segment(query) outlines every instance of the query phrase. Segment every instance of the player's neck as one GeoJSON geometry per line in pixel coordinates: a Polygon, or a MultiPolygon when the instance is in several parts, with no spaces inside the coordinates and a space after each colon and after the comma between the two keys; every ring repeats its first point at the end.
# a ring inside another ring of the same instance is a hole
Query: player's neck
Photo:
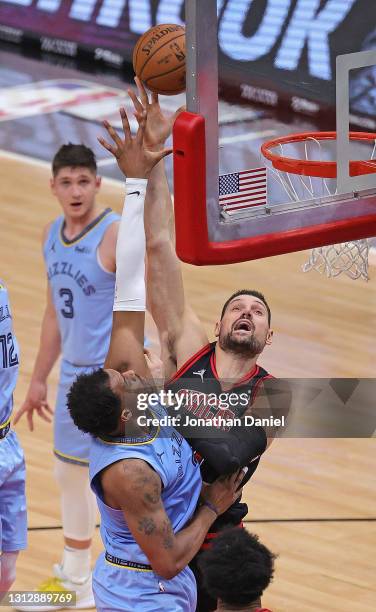
{"type": "Polygon", "coordinates": [[[257,360],[257,356],[248,358],[242,354],[238,354],[229,351],[225,351],[220,347],[217,341],[215,352],[215,358],[216,368],[219,379],[230,380],[234,382],[240,380],[255,367],[257,360]]]}
{"type": "Polygon", "coordinates": [[[64,225],[64,235],[68,240],[72,240],[82,232],[91,223],[100,215],[101,209],[99,205],[95,204],[86,214],[77,218],[65,214],[64,217],[65,222],[64,225]]]}
{"type": "Polygon", "coordinates": [[[241,612],[239,611],[246,612],[255,612],[261,608],[261,603],[260,598],[254,602],[245,606],[231,606],[227,604],[220,600],[218,600],[216,612],[231,612],[236,611],[241,612]]]}

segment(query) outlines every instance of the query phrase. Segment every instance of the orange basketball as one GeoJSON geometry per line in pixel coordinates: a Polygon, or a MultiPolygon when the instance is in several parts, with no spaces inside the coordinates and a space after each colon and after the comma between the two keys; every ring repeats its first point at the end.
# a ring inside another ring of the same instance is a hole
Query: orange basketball
{"type": "Polygon", "coordinates": [[[133,51],[133,65],[135,73],[145,84],[150,91],[161,94],[172,95],[182,92],[185,88],[185,27],[175,24],[160,24],[151,28],[140,37],[133,51]]]}

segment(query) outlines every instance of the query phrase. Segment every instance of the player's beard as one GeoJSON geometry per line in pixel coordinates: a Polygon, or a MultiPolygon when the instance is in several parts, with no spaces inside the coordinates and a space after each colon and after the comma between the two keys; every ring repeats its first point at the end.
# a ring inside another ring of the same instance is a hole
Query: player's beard
{"type": "Polygon", "coordinates": [[[254,358],[262,352],[266,343],[266,338],[264,341],[256,339],[254,331],[252,333],[249,337],[238,339],[234,338],[231,330],[229,333],[219,336],[219,345],[222,350],[226,352],[231,352],[249,358],[254,358]]]}

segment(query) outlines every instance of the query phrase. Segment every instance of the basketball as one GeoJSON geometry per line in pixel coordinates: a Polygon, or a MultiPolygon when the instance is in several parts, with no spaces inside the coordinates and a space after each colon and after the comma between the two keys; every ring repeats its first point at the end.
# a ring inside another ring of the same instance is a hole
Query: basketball
{"type": "Polygon", "coordinates": [[[175,95],[185,90],[185,27],[175,24],[160,24],[151,28],[140,37],[133,51],[133,66],[135,73],[144,83],[151,92],[167,95],[175,95]]]}

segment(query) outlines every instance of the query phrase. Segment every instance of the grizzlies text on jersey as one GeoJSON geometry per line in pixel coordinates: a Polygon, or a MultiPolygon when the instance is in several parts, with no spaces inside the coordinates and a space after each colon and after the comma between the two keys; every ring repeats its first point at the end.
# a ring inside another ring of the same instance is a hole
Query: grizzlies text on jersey
{"type": "MultiPolygon", "coordinates": [[[[194,612],[196,603],[196,584],[191,570],[187,567],[171,580],[165,580],[154,573],[145,554],[135,540],[126,522],[122,511],[110,507],[104,502],[100,478],[100,472],[113,463],[126,459],[140,459],[149,464],[160,477],[163,487],[161,495],[164,507],[175,533],[183,528],[193,516],[199,497],[202,484],[198,465],[194,458],[191,448],[181,435],[172,428],[154,425],[149,434],[140,438],[119,438],[93,439],[90,455],[90,476],[92,488],[96,494],[101,517],[101,535],[105,550],[98,558],[93,576],[93,584],[97,609],[114,611],[133,610],[140,612],[159,610],[166,612],[194,612]]],[[[153,408],[153,416],[160,418],[167,414],[158,406],[153,408]]]]}
{"type": "Polygon", "coordinates": [[[111,335],[113,302],[115,285],[115,273],[104,270],[98,259],[98,248],[108,227],[120,218],[107,208],[73,240],[67,240],[64,234],[64,216],[60,217],[53,222],[44,245],[44,255],[48,278],[61,336],[62,362],[56,404],[54,422],[54,453],[60,460],[87,466],[89,453],[90,437],[79,431],[73,423],[66,406],[66,396],[77,375],[90,372],[103,365],[107,352],[111,335]]]}
{"type": "Polygon", "coordinates": [[[73,241],[68,241],[64,236],[64,217],[60,217],[53,222],[44,246],[44,255],[48,278],[58,319],[61,336],[63,358],[72,364],[83,366],[103,363],[108,350],[112,321],[112,313],[115,278],[115,274],[104,270],[98,261],[97,250],[109,225],[120,218],[108,208],[100,215],[73,241]]]}

